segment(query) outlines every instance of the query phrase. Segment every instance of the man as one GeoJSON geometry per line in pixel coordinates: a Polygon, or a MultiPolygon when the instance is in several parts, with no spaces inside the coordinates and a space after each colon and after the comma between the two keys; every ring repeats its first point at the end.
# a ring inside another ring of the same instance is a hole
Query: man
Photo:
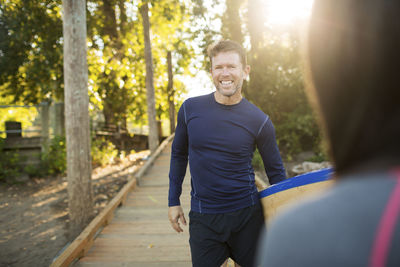
{"type": "Polygon", "coordinates": [[[211,73],[216,90],[213,94],[188,99],[182,105],[178,114],[178,121],[171,156],[169,198],[169,218],[173,228],[178,232],[182,232],[179,222],[187,225],[179,200],[188,160],[191,174],[191,204],[189,232],[193,266],[220,266],[229,257],[242,266],[252,266],[258,235],[264,223],[264,219],[255,184],[254,173],[251,162],[256,145],[261,154],[270,183],[274,184],[285,179],[285,172],[276,142],[274,128],[269,117],[256,107],[243,98],[241,93],[243,82],[249,74],[250,68],[246,63],[245,51],[237,42],[225,40],[209,47],[209,55],[211,63],[211,73]]]}
{"type": "Polygon", "coordinates": [[[396,267],[400,266],[400,109],[399,71],[398,67],[400,60],[400,22],[399,18],[400,0],[341,0],[315,0],[308,31],[308,67],[313,86],[309,89],[320,115],[329,145],[330,153],[335,169],[336,184],[328,192],[318,199],[310,201],[279,215],[269,226],[260,251],[260,265],[271,267],[329,267],[337,266],[346,267],[377,266],[396,267]]]}

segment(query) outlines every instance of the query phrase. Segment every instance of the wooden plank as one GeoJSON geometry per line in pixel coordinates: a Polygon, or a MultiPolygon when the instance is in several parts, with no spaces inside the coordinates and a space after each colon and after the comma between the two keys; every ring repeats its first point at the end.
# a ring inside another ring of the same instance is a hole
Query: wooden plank
{"type": "Polygon", "coordinates": [[[145,246],[147,247],[152,244],[155,246],[169,246],[172,244],[183,244],[188,241],[189,236],[186,234],[176,234],[178,233],[158,235],[154,234],[137,234],[139,235],[131,234],[115,234],[117,233],[103,234],[96,239],[96,246],[103,246],[106,244],[112,244],[118,246],[130,247],[137,246],[145,246]]]}
{"type": "Polygon", "coordinates": [[[192,266],[191,261],[183,261],[181,262],[175,261],[153,262],[126,261],[122,262],[109,262],[105,263],[97,262],[81,262],[74,266],[81,267],[128,267],[126,266],[133,267],[185,267],[190,267],[192,266]]]}
{"type": "Polygon", "coordinates": [[[6,138],[4,142],[4,148],[7,149],[30,149],[41,148],[41,137],[17,137],[13,138],[6,138]]]}
{"type": "Polygon", "coordinates": [[[173,139],[174,135],[173,133],[171,136],[170,136],[165,140],[159,146],[154,153],[155,156],[151,157],[138,172],[135,176],[135,177],[138,181],[139,184],[141,178],[146,172],[149,168],[154,162],[157,157],[170,141],[173,139]]]}
{"type": "Polygon", "coordinates": [[[106,234],[109,233],[115,233],[138,234],[177,234],[170,225],[167,217],[165,217],[165,222],[155,221],[157,222],[147,221],[121,222],[117,222],[115,221],[107,227],[103,229],[102,233],[106,234]]]}
{"type": "Polygon", "coordinates": [[[98,247],[91,253],[86,256],[79,261],[81,262],[87,262],[91,261],[96,262],[124,262],[129,261],[152,262],[175,261],[191,261],[190,253],[190,249],[186,246],[173,246],[151,247],[153,248],[145,247],[116,247],[110,248],[109,246],[102,248],[98,247]]]}
{"type": "Polygon", "coordinates": [[[131,179],[122,189],[102,211],[84,230],[66,249],[51,265],[51,267],[60,266],[68,266],[77,258],[83,257],[86,251],[88,251],[92,244],[95,237],[96,232],[102,227],[110,222],[114,211],[120,204],[125,195],[127,194],[136,187],[136,179],[131,179]]]}

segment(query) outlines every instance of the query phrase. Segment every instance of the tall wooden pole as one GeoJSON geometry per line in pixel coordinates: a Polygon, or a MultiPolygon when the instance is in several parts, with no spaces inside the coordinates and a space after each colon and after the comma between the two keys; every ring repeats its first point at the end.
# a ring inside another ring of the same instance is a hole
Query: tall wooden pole
{"type": "Polygon", "coordinates": [[[170,130],[170,134],[174,133],[175,131],[175,113],[174,96],[175,90],[174,92],[173,83],[173,76],[172,59],[172,55],[171,51],[168,51],[167,54],[168,75],[168,85],[167,89],[168,99],[169,110],[170,130]]]}
{"type": "Polygon", "coordinates": [[[93,202],[91,182],[90,135],[88,105],[89,101],[87,84],[88,78],[86,39],[86,4],[85,0],[63,0],[63,12],[64,16],[63,23],[64,45],[64,78],[65,110],[66,135],[67,157],[67,172],[70,227],[70,234],[74,237],[80,233],[89,222],[92,217],[93,211],[93,202]]]}
{"type": "Polygon", "coordinates": [[[148,13],[148,4],[145,0],[140,9],[142,17],[144,37],[145,51],[146,73],[147,111],[149,126],[149,143],[151,154],[157,149],[159,142],[158,130],[158,126],[156,118],[154,83],[153,80],[153,63],[151,47],[150,34],[150,23],[148,13]]]}

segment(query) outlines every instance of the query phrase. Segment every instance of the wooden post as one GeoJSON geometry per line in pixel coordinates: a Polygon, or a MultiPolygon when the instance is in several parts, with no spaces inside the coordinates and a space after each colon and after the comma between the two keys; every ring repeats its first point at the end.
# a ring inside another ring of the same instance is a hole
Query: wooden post
{"type": "Polygon", "coordinates": [[[55,124],[54,135],[59,136],[64,136],[65,134],[65,124],[64,107],[64,103],[62,102],[58,102],[60,103],[55,103],[55,124]]]}
{"type": "Polygon", "coordinates": [[[49,139],[49,123],[50,119],[49,114],[49,103],[47,102],[42,102],[40,106],[41,108],[40,113],[41,111],[41,145],[42,153],[46,153],[48,149],[49,139]]]}
{"type": "Polygon", "coordinates": [[[17,121],[5,121],[6,138],[13,138],[17,137],[21,138],[22,136],[22,123],[17,121]]]}
{"type": "Polygon", "coordinates": [[[65,106],[66,139],[67,153],[67,172],[70,227],[70,232],[71,237],[77,236],[89,222],[92,218],[93,210],[93,202],[91,182],[90,135],[88,105],[89,101],[87,84],[88,82],[88,74],[86,44],[86,11],[85,0],[63,0],[63,6],[64,62],[65,106]]]}
{"type": "Polygon", "coordinates": [[[149,145],[151,153],[154,153],[157,148],[159,144],[158,128],[157,125],[155,103],[155,97],[153,79],[152,53],[151,49],[150,32],[150,23],[148,13],[148,4],[145,0],[140,9],[142,17],[143,28],[145,48],[146,75],[146,81],[147,111],[149,126],[149,145]]]}

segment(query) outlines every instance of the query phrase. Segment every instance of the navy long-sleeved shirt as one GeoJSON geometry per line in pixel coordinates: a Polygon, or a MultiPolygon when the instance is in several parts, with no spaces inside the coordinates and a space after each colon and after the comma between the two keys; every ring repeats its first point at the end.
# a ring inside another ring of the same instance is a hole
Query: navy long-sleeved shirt
{"type": "Polygon", "coordinates": [[[186,171],[188,160],[191,174],[191,210],[201,213],[222,213],[229,212],[253,205],[258,201],[258,193],[255,185],[254,172],[251,164],[254,151],[257,146],[263,160],[266,172],[269,178],[270,183],[273,184],[285,179],[285,172],[275,138],[275,131],[272,123],[268,116],[255,106],[243,98],[237,105],[222,105],[215,101],[214,93],[206,95],[187,99],[182,105],[178,113],[178,120],[174,140],[172,145],[171,160],[169,177],[170,181],[169,192],[169,206],[175,206],[180,205],[180,197],[182,190],[182,184],[186,171]]]}

